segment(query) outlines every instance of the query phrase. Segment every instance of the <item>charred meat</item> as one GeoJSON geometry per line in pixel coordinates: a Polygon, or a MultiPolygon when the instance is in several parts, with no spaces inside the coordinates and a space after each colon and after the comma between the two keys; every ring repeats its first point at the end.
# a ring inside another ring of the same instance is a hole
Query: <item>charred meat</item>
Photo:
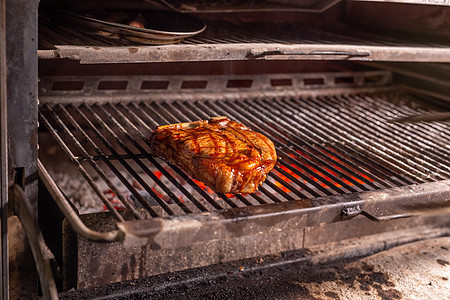
{"type": "Polygon", "coordinates": [[[248,128],[244,125],[231,120],[226,117],[214,117],[209,120],[204,120],[187,123],[182,123],[160,126],[153,131],[150,137],[153,154],[182,169],[192,177],[204,183],[218,193],[254,193],[265,179],[268,172],[272,170],[277,160],[276,152],[272,141],[265,136],[248,128]]]}

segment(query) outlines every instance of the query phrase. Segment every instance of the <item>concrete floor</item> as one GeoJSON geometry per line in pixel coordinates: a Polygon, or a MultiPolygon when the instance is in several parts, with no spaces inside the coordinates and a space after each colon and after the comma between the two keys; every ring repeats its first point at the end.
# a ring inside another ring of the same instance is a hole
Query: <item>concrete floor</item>
{"type": "MultiPolygon", "coordinates": [[[[443,237],[399,246],[353,262],[341,268],[330,269],[333,280],[328,280],[307,283],[303,282],[297,283],[308,290],[310,296],[320,299],[450,299],[450,237],[443,237]]],[[[299,299],[292,295],[292,299],[299,299]]]]}

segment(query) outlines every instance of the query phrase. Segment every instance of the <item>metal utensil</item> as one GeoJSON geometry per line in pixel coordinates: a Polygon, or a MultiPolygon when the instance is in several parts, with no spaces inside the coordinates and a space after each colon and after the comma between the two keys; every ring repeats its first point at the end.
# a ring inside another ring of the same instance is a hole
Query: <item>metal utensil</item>
{"type": "Polygon", "coordinates": [[[404,123],[425,122],[436,122],[434,121],[446,122],[450,121],[450,112],[435,112],[431,113],[426,113],[411,115],[403,117],[396,118],[388,120],[389,123],[395,123],[393,122],[404,123]]]}
{"type": "Polygon", "coordinates": [[[118,39],[118,38],[140,43],[152,45],[170,44],[179,42],[186,38],[193,36],[202,32],[206,29],[206,25],[199,19],[190,15],[180,13],[173,11],[160,10],[142,11],[124,11],[120,12],[123,16],[117,20],[105,16],[95,15],[95,13],[85,14],[59,10],[50,12],[51,16],[58,19],[63,20],[66,25],[68,23],[80,26],[87,29],[89,34],[97,35],[106,38],[118,39]],[[145,21],[139,22],[143,25],[139,27],[129,25],[130,20],[139,19],[145,21]]]}

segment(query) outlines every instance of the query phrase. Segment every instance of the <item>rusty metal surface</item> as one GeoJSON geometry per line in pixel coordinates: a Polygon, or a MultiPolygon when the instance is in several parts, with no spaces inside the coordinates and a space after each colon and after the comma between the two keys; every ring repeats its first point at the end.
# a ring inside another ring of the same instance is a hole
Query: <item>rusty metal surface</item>
{"type": "Polygon", "coordinates": [[[11,200],[14,204],[15,213],[18,217],[24,229],[31,249],[39,276],[41,289],[45,299],[58,299],[57,290],[50,264],[46,245],[35,216],[32,210],[32,206],[25,193],[22,188],[17,185],[13,185],[10,189],[10,196],[11,200]]]}
{"type": "MultiPolygon", "coordinates": [[[[81,289],[109,283],[141,278],[149,276],[221,263],[223,268],[225,262],[254,257],[251,261],[265,262],[265,255],[274,255],[280,258],[285,256],[284,252],[300,249],[303,254],[295,259],[322,263],[330,260],[362,256],[377,252],[412,241],[450,234],[449,227],[450,223],[446,215],[424,216],[375,224],[366,219],[358,218],[343,222],[290,230],[276,231],[276,225],[271,233],[244,237],[219,240],[193,244],[182,248],[177,248],[155,250],[148,246],[127,248],[119,243],[97,243],[87,240],[82,237],[77,237],[77,246],[65,249],[69,256],[76,257],[77,265],[76,269],[77,287],[81,289]]],[[[85,221],[90,225],[108,228],[115,227],[112,223],[100,215],[86,216],[85,221]]],[[[196,273],[199,281],[206,278],[208,273],[196,273]]],[[[249,266],[241,263],[242,270],[247,270],[249,266]]],[[[139,290],[142,286],[138,284],[134,286],[139,290]]],[[[195,278],[191,272],[191,278],[195,278]]]]}
{"type": "Polygon", "coordinates": [[[37,55],[41,58],[66,59],[79,60],[81,64],[118,63],[202,61],[233,60],[248,60],[265,53],[275,53],[272,55],[265,55],[258,59],[275,60],[343,60],[368,61],[439,62],[450,62],[450,49],[441,47],[399,47],[354,45],[336,44],[332,45],[322,44],[312,46],[308,44],[287,45],[283,44],[269,43],[259,44],[255,43],[239,44],[168,45],[162,46],[105,47],[99,46],[91,47],[58,45],[56,50],[39,50],[37,55]],[[345,53],[358,53],[358,55],[349,55],[345,53]],[[331,55],[325,53],[336,53],[331,55]]]}
{"type": "Polygon", "coordinates": [[[324,94],[345,94],[356,90],[361,91],[379,91],[383,88],[392,88],[392,74],[387,71],[356,71],[352,72],[323,72],[286,74],[244,75],[174,76],[165,76],[159,75],[147,76],[44,76],[40,78],[39,87],[40,105],[47,103],[77,103],[138,101],[148,97],[149,90],[144,88],[147,82],[162,82],[168,85],[164,88],[151,90],[152,96],[152,101],[171,102],[178,100],[186,100],[232,98],[248,98],[265,96],[272,97],[324,94]],[[99,84],[106,81],[126,82],[125,88],[114,90],[104,90],[98,89],[99,84]],[[244,88],[231,87],[227,84],[234,81],[251,81],[251,85],[244,88]],[[187,82],[201,82],[205,84],[202,88],[188,89],[183,86],[187,82]],[[71,83],[79,84],[80,88],[75,90],[69,88],[71,83]],[[67,85],[65,90],[64,87],[53,88],[62,82],[67,85]],[[316,80],[317,84],[305,84],[309,80],[316,80]],[[271,83],[279,81],[285,85],[276,85],[271,83]],[[342,78],[346,78],[348,82],[338,82],[342,78]]]}
{"type": "Polygon", "coordinates": [[[36,283],[39,282],[31,249],[21,223],[17,216],[12,216],[8,218],[8,227],[9,231],[8,238],[8,244],[10,265],[9,282],[9,289],[10,299],[31,299],[37,296],[38,292],[36,288],[36,283]]]}
{"type": "MultiPolygon", "coordinates": [[[[171,273],[154,277],[64,293],[59,296],[63,299],[97,298],[108,297],[122,299],[237,299],[359,299],[441,299],[450,293],[448,282],[449,256],[449,237],[439,237],[431,236],[425,241],[411,241],[398,247],[389,247],[376,254],[370,253],[362,257],[340,259],[319,263],[309,261],[310,251],[287,252],[279,255],[262,257],[191,270],[171,273]]],[[[363,241],[371,244],[370,238],[363,241]]]]}
{"type": "Polygon", "coordinates": [[[26,184],[25,191],[33,206],[33,212],[37,213],[37,130],[38,78],[37,67],[38,63],[37,54],[37,19],[38,1],[12,0],[7,0],[6,21],[6,54],[8,78],[7,86],[8,108],[8,123],[9,153],[12,168],[25,168],[26,184]]]}
{"type": "Polygon", "coordinates": [[[142,246],[148,243],[154,249],[159,249],[188,246],[194,243],[212,240],[218,240],[268,232],[298,229],[323,223],[332,223],[342,220],[342,209],[351,207],[360,206],[365,210],[380,217],[394,214],[405,209],[411,209],[416,206],[431,205],[435,203],[450,202],[450,180],[435,183],[429,183],[377,191],[351,194],[347,195],[306,200],[293,201],[227,210],[223,212],[206,213],[190,216],[175,216],[167,218],[154,218],[147,220],[130,221],[118,223],[118,228],[125,234],[124,245],[129,247],[142,246]]]}
{"type": "Polygon", "coordinates": [[[263,235],[250,236],[228,240],[214,241],[195,244],[186,247],[175,249],[152,250],[149,246],[126,248],[120,243],[107,244],[99,243],[93,244],[87,240],[78,240],[78,254],[74,253],[78,258],[77,270],[78,288],[82,289],[91,286],[143,277],[185,269],[221,263],[247,257],[277,253],[286,249],[292,250],[302,248],[303,230],[293,232],[279,232],[263,235]]]}
{"type": "Polygon", "coordinates": [[[7,131],[7,85],[6,40],[6,22],[5,18],[6,14],[6,0],[1,0],[0,3],[0,216],[0,229],[1,233],[0,250],[0,295],[1,299],[8,299],[8,283],[9,279],[8,254],[7,240],[8,234],[7,213],[8,215],[8,156],[7,131]]]}

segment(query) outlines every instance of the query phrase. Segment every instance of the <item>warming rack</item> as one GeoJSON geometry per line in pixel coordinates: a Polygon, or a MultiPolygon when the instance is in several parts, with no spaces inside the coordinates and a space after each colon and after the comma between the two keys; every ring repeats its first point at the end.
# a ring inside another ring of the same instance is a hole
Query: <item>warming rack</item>
{"type": "MultiPolygon", "coordinates": [[[[121,233],[115,237],[130,245],[141,245],[149,242],[157,248],[176,247],[200,241],[256,234],[267,231],[297,228],[342,220],[361,214],[375,221],[409,216],[402,210],[417,206],[432,206],[448,202],[450,198],[450,127],[445,123],[436,122],[430,123],[400,124],[387,122],[392,118],[429,111],[418,105],[417,98],[393,87],[366,92],[351,88],[346,92],[336,93],[289,96],[289,93],[270,97],[266,95],[244,97],[245,91],[228,98],[201,98],[190,95],[189,100],[165,98],[158,100],[140,93],[140,99],[133,101],[113,101],[60,103],[52,96],[39,106],[40,126],[46,128],[89,183],[117,223],[121,233]],[[258,192],[248,195],[216,194],[178,169],[150,155],[148,137],[152,129],[159,125],[197,120],[224,115],[266,135],[274,142],[279,158],[278,163],[258,192]],[[116,209],[99,188],[92,177],[100,177],[119,198],[128,213],[116,209]],[[113,177],[122,182],[133,197],[125,195],[113,182],[113,177]],[[145,195],[132,184],[129,177],[138,182],[145,195]]],[[[369,78],[375,74],[364,74],[369,78]]]]}
{"type": "Polygon", "coordinates": [[[135,44],[118,39],[110,40],[97,36],[91,36],[79,30],[41,20],[39,35],[40,49],[37,56],[42,59],[68,59],[79,60],[81,64],[116,63],[161,62],[200,61],[256,60],[264,59],[269,60],[334,60],[428,62],[450,62],[450,43],[445,40],[428,37],[409,36],[405,34],[395,34],[388,32],[377,33],[337,23],[324,29],[298,25],[283,25],[242,24],[238,25],[225,22],[207,22],[207,29],[199,35],[189,38],[178,44],[158,46],[150,46],[135,44]]]}

